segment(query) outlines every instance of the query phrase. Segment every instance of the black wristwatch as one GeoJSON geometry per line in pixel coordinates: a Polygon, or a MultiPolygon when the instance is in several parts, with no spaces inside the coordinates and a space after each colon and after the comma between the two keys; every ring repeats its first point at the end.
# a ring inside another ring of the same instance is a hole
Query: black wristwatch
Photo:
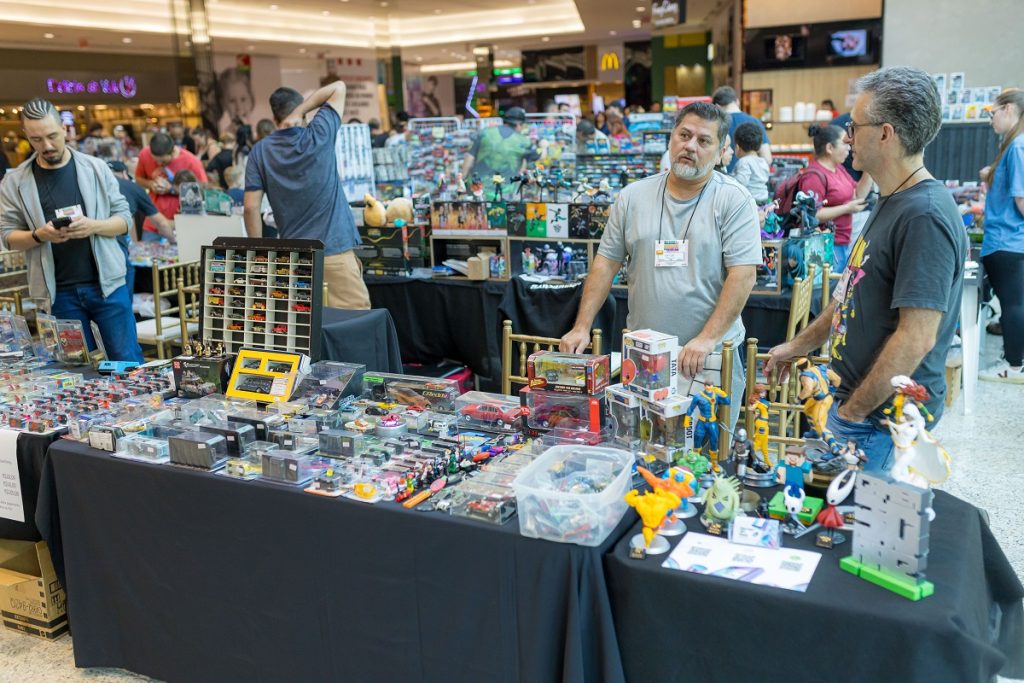
{"type": "Polygon", "coordinates": [[[37,236],[36,232],[37,228],[33,228],[31,232],[32,237],[38,244],[42,244],[44,242],[37,236]]]}

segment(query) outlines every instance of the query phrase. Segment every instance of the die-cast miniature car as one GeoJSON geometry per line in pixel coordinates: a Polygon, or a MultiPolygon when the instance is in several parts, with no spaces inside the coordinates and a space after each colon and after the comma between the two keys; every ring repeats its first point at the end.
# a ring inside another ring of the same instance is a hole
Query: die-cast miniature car
{"type": "Polygon", "coordinates": [[[477,403],[464,406],[459,411],[461,417],[466,421],[477,420],[498,426],[511,426],[524,414],[524,410],[520,407],[506,409],[497,403],[477,403]]]}
{"type": "Polygon", "coordinates": [[[286,334],[288,330],[287,325],[275,325],[272,329],[273,333],[278,334],[286,334]]]}
{"type": "Polygon", "coordinates": [[[281,290],[271,290],[271,297],[277,299],[284,299],[288,298],[288,293],[281,290]]]}
{"type": "Polygon", "coordinates": [[[223,287],[214,286],[209,288],[208,293],[216,295],[223,295],[224,291],[223,287]]]}
{"type": "Polygon", "coordinates": [[[254,302],[253,303],[253,309],[258,310],[266,310],[266,302],[256,301],[254,302]]]}
{"type": "Polygon", "coordinates": [[[307,304],[301,303],[297,303],[292,306],[292,310],[299,312],[311,312],[311,307],[307,304]]]}
{"type": "Polygon", "coordinates": [[[262,313],[254,313],[249,316],[249,320],[260,321],[266,321],[266,316],[262,313]]]}

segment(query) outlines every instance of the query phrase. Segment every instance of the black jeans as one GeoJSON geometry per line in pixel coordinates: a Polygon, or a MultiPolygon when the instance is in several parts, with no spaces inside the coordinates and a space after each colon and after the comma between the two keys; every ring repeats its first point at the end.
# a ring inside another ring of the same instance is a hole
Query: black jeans
{"type": "Polygon", "coordinates": [[[1020,366],[1024,357],[1024,253],[998,251],[983,257],[982,261],[988,278],[996,296],[999,300],[1002,313],[1000,319],[1004,344],[1004,357],[1011,366],[1020,366]]]}

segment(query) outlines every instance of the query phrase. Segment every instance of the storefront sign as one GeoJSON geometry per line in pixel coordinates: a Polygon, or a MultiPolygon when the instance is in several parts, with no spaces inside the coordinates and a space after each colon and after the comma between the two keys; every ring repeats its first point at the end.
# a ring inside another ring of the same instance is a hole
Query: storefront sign
{"type": "Polygon", "coordinates": [[[137,93],[136,78],[132,75],[123,75],[117,78],[82,81],[78,80],[54,78],[46,78],[47,91],[52,94],[72,95],[76,94],[103,95],[118,95],[126,99],[134,98],[137,93]]]}
{"type": "Polygon", "coordinates": [[[652,24],[654,28],[668,28],[686,22],[686,4],[685,0],[652,0],[651,4],[652,24]]]}
{"type": "Polygon", "coordinates": [[[624,52],[622,43],[598,45],[597,54],[598,80],[604,82],[622,81],[624,77],[624,52]]]}

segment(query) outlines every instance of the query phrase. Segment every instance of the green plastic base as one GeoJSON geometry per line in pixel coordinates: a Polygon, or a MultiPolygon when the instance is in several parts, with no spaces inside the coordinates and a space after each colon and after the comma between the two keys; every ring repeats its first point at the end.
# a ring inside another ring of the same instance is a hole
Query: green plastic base
{"type": "Polygon", "coordinates": [[[841,558],[840,565],[841,569],[912,601],[918,601],[934,594],[934,583],[927,581],[919,582],[907,576],[898,574],[884,568],[863,563],[852,556],[841,558]]]}
{"type": "MultiPolygon", "coordinates": [[[[805,525],[812,525],[820,512],[824,504],[824,500],[814,497],[809,496],[805,497],[802,511],[798,515],[798,519],[805,525]]],[[[783,520],[787,518],[787,512],[784,501],[784,495],[782,491],[778,491],[772,498],[768,505],[769,516],[774,519],[783,520]]]]}

